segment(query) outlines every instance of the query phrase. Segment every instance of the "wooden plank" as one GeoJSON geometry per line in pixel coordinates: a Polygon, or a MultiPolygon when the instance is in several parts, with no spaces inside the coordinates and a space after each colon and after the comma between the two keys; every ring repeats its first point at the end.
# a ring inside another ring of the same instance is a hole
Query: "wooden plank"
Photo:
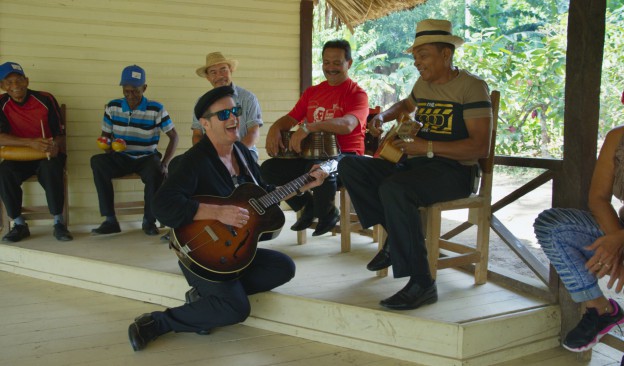
{"type": "Polygon", "coordinates": [[[521,167],[538,168],[549,170],[559,170],[564,162],[560,159],[536,158],[519,157],[513,156],[496,155],[494,159],[494,164],[496,165],[521,167]]]}
{"type": "Polygon", "coordinates": [[[492,228],[505,243],[544,283],[548,283],[548,268],[541,263],[506,227],[492,214],[491,224],[492,228]]]}

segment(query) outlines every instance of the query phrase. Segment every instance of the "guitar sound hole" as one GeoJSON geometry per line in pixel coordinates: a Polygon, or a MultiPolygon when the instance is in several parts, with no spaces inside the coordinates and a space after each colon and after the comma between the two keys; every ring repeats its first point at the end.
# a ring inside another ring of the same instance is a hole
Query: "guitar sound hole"
{"type": "Polygon", "coordinates": [[[228,247],[232,245],[230,244],[232,244],[230,240],[228,240],[225,242],[225,246],[228,247]]]}

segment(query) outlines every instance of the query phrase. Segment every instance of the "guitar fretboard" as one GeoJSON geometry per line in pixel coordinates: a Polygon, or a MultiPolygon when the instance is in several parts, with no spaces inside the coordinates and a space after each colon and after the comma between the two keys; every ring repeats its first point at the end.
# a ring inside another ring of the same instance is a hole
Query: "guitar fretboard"
{"type": "Polygon", "coordinates": [[[257,199],[258,203],[259,201],[263,207],[263,208],[267,208],[272,205],[276,204],[280,202],[286,197],[296,192],[302,187],[311,182],[315,180],[309,173],[303,175],[288,183],[277,188],[273,191],[257,199]]]}

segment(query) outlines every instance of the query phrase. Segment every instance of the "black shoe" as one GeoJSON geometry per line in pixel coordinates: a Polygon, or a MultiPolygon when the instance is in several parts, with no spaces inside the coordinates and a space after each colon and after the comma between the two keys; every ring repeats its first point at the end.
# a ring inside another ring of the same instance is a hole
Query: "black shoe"
{"type": "Polygon", "coordinates": [[[406,286],[394,295],[386,299],[380,301],[380,305],[390,309],[399,310],[406,310],[415,309],[423,305],[435,303],[438,300],[437,289],[435,281],[427,288],[423,288],[414,281],[410,280],[406,286]]]}
{"type": "Polygon", "coordinates": [[[291,230],[296,231],[301,231],[306,229],[310,227],[314,221],[313,208],[311,202],[305,206],[301,215],[297,221],[291,226],[291,230]]]}
{"type": "Polygon", "coordinates": [[[28,224],[19,225],[21,224],[15,224],[8,233],[4,236],[2,240],[5,241],[14,242],[18,242],[25,238],[29,237],[30,235],[28,224]]]}
{"type": "Polygon", "coordinates": [[[159,230],[155,224],[156,223],[143,223],[142,225],[142,229],[146,235],[153,236],[157,235],[159,234],[159,230]]]}
{"type": "Polygon", "coordinates": [[[563,347],[574,352],[582,352],[590,349],[599,342],[601,338],[605,336],[615,326],[624,323],[624,314],[622,308],[613,300],[609,300],[617,312],[614,314],[608,314],[598,315],[596,308],[587,308],[586,312],[577,326],[568,333],[563,342],[563,347]]]}
{"type": "Polygon", "coordinates": [[[122,232],[121,231],[121,230],[118,222],[114,222],[104,221],[98,228],[92,229],[91,234],[94,235],[103,235],[122,232]]]}
{"type": "Polygon", "coordinates": [[[53,233],[54,237],[59,241],[69,241],[73,240],[73,237],[67,229],[65,225],[61,223],[56,223],[58,224],[54,224],[54,228],[53,233]]]}
{"type": "Polygon", "coordinates": [[[367,265],[366,268],[370,271],[378,271],[387,268],[391,265],[390,253],[389,252],[389,247],[386,240],[383,246],[373,258],[367,265]]]}
{"type": "Polygon", "coordinates": [[[335,207],[334,207],[327,216],[323,218],[319,218],[319,220],[315,230],[311,236],[319,236],[324,234],[332,230],[340,219],[340,211],[335,207]]]}
{"type": "Polygon", "coordinates": [[[134,319],[136,320],[128,327],[128,334],[131,345],[136,352],[145,348],[149,342],[155,340],[159,336],[156,322],[148,312],[134,319]]]}

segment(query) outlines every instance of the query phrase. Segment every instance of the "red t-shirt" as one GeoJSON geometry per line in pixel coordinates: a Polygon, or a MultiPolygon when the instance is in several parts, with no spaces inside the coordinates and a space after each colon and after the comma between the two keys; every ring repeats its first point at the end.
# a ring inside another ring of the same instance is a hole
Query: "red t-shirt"
{"type": "Polygon", "coordinates": [[[320,122],[328,119],[340,117],[350,114],[356,117],[360,123],[348,134],[336,136],[341,152],[354,152],[360,155],[364,155],[364,140],[366,128],[366,120],[369,110],[367,93],[351,79],[348,79],[337,86],[330,86],[326,81],[314,86],[307,88],[292,110],[287,114],[301,123],[305,119],[310,123],[320,122]]]}
{"type": "Polygon", "coordinates": [[[57,102],[50,93],[28,90],[25,102],[20,104],[11,99],[7,94],[0,95],[0,132],[23,138],[38,138],[43,137],[42,126],[45,133],[45,137],[48,138],[64,134],[63,127],[61,124],[60,109],[57,102]]]}

